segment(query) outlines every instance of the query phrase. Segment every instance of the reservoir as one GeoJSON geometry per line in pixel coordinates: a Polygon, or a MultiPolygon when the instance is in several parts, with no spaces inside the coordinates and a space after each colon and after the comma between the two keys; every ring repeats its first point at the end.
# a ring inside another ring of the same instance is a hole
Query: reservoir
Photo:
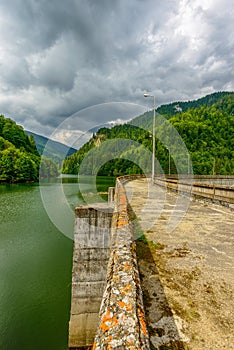
{"type": "MultiPolygon", "coordinates": [[[[41,198],[40,187],[47,186],[49,191],[56,183],[49,184],[26,184],[0,185],[0,308],[0,350],[7,350],[48,350],[67,350],[68,334],[68,326],[70,315],[71,280],[73,240],[65,236],[51,221],[45,209],[41,198]]],[[[63,179],[64,192],[72,209],[76,206],[84,203],[84,198],[78,192],[77,179],[63,179]]],[[[97,190],[103,193],[110,187],[114,185],[115,179],[100,177],[97,181],[97,190]]],[[[88,196],[92,197],[87,180],[86,188],[88,196]]],[[[68,226],[72,227],[73,222],[65,222],[68,226]]]]}

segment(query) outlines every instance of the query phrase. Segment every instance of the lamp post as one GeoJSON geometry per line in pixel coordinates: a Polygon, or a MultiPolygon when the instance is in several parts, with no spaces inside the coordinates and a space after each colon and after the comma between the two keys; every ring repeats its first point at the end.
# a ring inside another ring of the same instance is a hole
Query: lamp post
{"type": "Polygon", "coordinates": [[[168,175],[171,175],[171,165],[170,156],[170,152],[169,148],[167,148],[168,152],[168,158],[169,156],[168,163],[168,167],[169,167],[168,171],[168,175]]]}
{"type": "Polygon", "coordinates": [[[156,101],[156,96],[151,95],[145,92],[144,97],[150,97],[154,98],[154,105],[153,122],[153,126],[152,135],[153,139],[152,154],[152,172],[151,176],[152,184],[154,183],[155,169],[155,117],[156,101]]]}

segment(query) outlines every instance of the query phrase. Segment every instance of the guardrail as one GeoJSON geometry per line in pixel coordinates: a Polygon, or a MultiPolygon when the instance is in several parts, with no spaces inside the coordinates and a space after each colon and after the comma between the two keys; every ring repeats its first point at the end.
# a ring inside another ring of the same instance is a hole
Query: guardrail
{"type": "Polygon", "coordinates": [[[164,178],[156,177],[154,183],[161,186],[165,186],[170,189],[176,191],[202,198],[207,198],[214,202],[218,202],[225,205],[234,204],[234,187],[222,185],[203,182],[198,182],[198,178],[191,179],[193,178],[185,177],[180,179],[170,178],[164,178]]]}
{"type": "Polygon", "coordinates": [[[234,186],[234,175],[200,175],[182,174],[178,175],[176,174],[172,174],[170,175],[166,175],[166,178],[169,179],[173,179],[188,180],[193,179],[194,182],[201,183],[206,183],[218,185],[224,185],[229,187],[234,186]]]}

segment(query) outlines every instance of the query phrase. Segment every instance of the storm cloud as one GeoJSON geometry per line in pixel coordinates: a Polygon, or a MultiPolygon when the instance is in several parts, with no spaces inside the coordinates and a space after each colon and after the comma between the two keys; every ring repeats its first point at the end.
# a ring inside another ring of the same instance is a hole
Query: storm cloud
{"type": "MultiPolygon", "coordinates": [[[[97,104],[115,102],[127,102],[145,105],[148,109],[153,101],[143,99],[143,93],[147,91],[157,96],[157,104],[180,100],[194,99],[219,90],[233,90],[233,64],[234,60],[233,11],[228,0],[168,0],[116,0],[71,0],[67,1],[57,0],[2,0],[0,6],[0,113],[10,117],[27,129],[48,136],[67,118],[78,111],[97,104]]],[[[100,116],[90,118],[90,125],[97,125],[103,122],[100,116]]],[[[114,120],[111,115],[104,120],[114,120]]]]}

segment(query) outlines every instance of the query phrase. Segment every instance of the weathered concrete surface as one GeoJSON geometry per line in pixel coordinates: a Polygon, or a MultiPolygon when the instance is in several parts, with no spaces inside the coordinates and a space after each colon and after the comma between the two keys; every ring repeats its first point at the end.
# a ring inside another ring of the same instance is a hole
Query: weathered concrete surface
{"type": "Polygon", "coordinates": [[[110,257],[107,274],[107,282],[100,310],[100,320],[94,344],[93,349],[98,350],[111,349],[148,350],[150,349],[144,313],[142,295],[136,256],[136,250],[134,238],[134,228],[129,218],[127,198],[121,179],[117,179],[116,187],[115,208],[112,222],[111,237],[112,235],[110,257]]]}
{"type": "Polygon", "coordinates": [[[176,193],[168,192],[157,186],[147,188],[146,180],[142,179],[127,183],[126,188],[130,199],[130,203],[138,219],[139,230],[145,234],[149,244],[138,242],[138,261],[141,277],[141,282],[145,303],[146,318],[150,335],[151,344],[157,349],[170,344],[171,349],[182,349],[187,348],[192,350],[215,349],[234,349],[234,338],[233,334],[234,324],[233,314],[234,306],[233,296],[234,284],[234,249],[234,212],[227,208],[199,200],[191,199],[189,208],[184,214],[183,221],[169,234],[167,230],[169,218],[174,210],[174,215],[181,215],[182,207],[176,208],[175,204],[177,199],[176,193]]]}
{"type": "Polygon", "coordinates": [[[107,266],[109,258],[110,234],[110,229],[113,209],[109,207],[101,205],[83,206],[75,208],[74,242],[73,263],[72,280],[72,293],[71,314],[69,326],[69,349],[78,348],[92,345],[94,338],[98,322],[98,315],[103,294],[106,277],[107,266]]]}

